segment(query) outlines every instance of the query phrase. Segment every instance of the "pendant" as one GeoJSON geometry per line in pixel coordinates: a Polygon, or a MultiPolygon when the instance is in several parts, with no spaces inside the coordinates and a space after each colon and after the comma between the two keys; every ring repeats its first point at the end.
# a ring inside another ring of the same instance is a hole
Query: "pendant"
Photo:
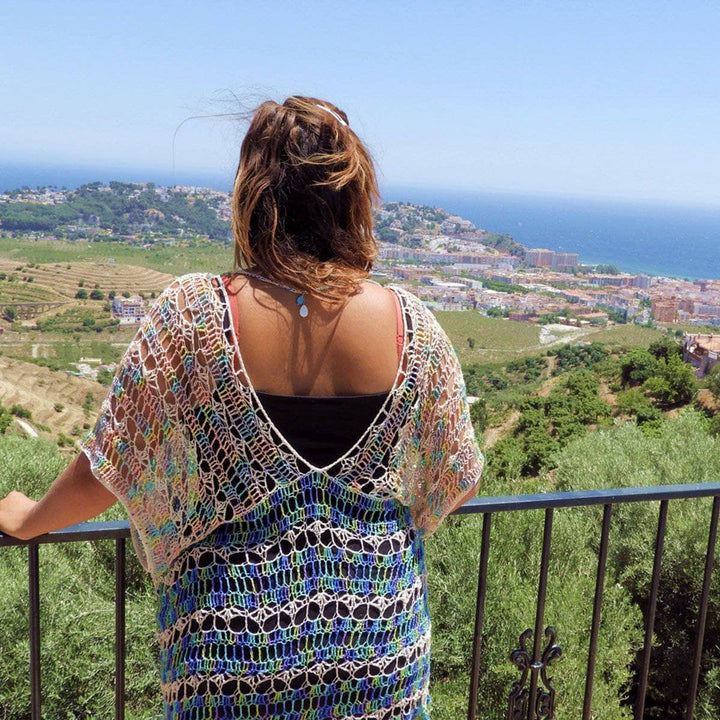
{"type": "Polygon", "coordinates": [[[300,294],[296,300],[296,303],[299,307],[299,314],[302,318],[306,318],[309,314],[309,310],[305,304],[304,294],[300,294]]]}

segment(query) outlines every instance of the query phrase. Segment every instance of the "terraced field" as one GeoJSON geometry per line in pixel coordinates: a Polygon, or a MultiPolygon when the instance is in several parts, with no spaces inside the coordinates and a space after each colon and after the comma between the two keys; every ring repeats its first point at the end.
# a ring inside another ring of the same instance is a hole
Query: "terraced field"
{"type": "Polygon", "coordinates": [[[29,283],[9,282],[0,280],[0,304],[11,303],[26,303],[41,302],[45,301],[50,302],[56,302],[61,299],[57,294],[47,288],[40,287],[33,283],[29,283]]]}
{"type": "Polygon", "coordinates": [[[170,283],[174,276],[155,270],[137,266],[95,262],[78,262],[63,264],[58,263],[38,265],[25,271],[34,276],[33,286],[66,298],[73,298],[81,286],[89,291],[98,288],[105,294],[113,289],[116,293],[129,292],[133,294],[159,292],[170,283]]]}

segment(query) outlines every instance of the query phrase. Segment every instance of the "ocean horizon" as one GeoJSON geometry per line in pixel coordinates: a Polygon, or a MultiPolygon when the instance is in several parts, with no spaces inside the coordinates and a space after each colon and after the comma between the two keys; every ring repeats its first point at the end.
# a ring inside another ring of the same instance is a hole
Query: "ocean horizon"
{"type": "MultiPolygon", "coordinates": [[[[433,188],[414,188],[388,184],[382,188],[383,201],[400,201],[437,207],[470,220],[478,227],[491,232],[511,235],[516,241],[529,248],[545,248],[560,252],[577,252],[582,264],[610,264],[625,272],[694,279],[705,278],[720,278],[720,208],[644,202],[498,192],[473,192],[433,188]]],[[[175,172],[125,168],[69,167],[54,165],[3,163],[0,167],[0,191],[51,185],[70,188],[92,181],[154,182],[160,185],[195,185],[230,191],[232,179],[219,173],[184,171],[175,172]]]]}
{"type": "Polygon", "coordinates": [[[441,207],[470,220],[479,228],[492,232],[511,235],[516,241],[528,248],[544,248],[560,252],[577,252],[582,264],[610,264],[625,272],[692,279],[709,278],[720,279],[720,208],[665,204],[656,202],[500,193],[451,191],[439,189],[389,187],[384,194],[385,201],[396,200],[441,207]]]}

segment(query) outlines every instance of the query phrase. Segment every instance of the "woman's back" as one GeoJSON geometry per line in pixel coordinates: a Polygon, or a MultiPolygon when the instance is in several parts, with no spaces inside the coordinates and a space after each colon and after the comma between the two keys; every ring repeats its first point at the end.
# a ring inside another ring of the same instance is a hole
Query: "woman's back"
{"type": "Polygon", "coordinates": [[[372,282],[361,283],[358,292],[341,303],[328,303],[313,297],[305,297],[309,316],[300,317],[295,294],[286,289],[238,274],[230,285],[230,301],[237,303],[238,344],[246,370],[255,390],[278,395],[315,396],[367,395],[390,391],[398,371],[396,303],[390,291],[372,282]]]}

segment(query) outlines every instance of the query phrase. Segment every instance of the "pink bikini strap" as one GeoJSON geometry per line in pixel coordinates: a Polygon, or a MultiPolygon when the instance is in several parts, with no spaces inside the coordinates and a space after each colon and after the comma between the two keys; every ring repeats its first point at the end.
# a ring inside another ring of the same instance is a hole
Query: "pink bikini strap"
{"type": "Polygon", "coordinates": [[[233,277],[232,275],[225,275],[221,277],[228,296],[229,303],[232,322],[236,338],[239,339],[239,328],[240,330],[237,303],[235,296],[237,295],[237,291],[232,291],[231,284],[233,277]]]}
{"type": "Polygon", "coordinates": [[[401,361],[404,347],[404,325],[402,309],[400,303],[399,298],[396,292],[391,290],[389,291],[392,296],[395,304],[396,314],[396,343],[398,359],[401,361]]]}

